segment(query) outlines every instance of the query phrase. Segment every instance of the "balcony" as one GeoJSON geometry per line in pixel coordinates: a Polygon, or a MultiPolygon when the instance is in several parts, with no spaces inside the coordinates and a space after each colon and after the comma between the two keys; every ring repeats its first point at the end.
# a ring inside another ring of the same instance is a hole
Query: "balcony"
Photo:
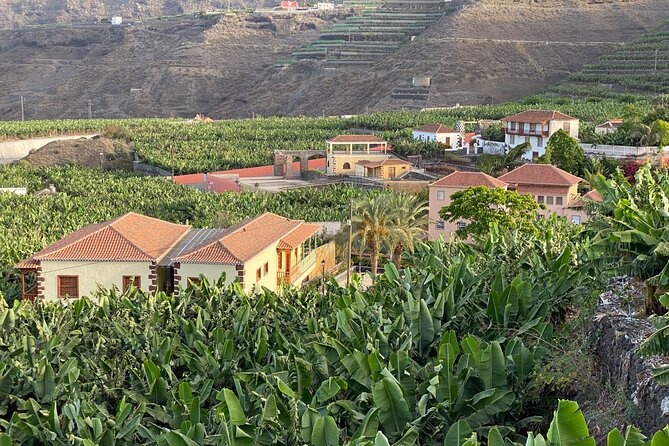
{"type": "Polygon", "coordinates": [[[510,129],[505,127],[505,133],[510,135],[521,136],[549,137],[549,134],[548,130],[526,130],[522,128],[514,128],[510,129]]]}
{"type": "Polygon", "coordinates": [[[310,272],[314,269],[316,261],[316,250],[313,250],[288,271],[277,271],[277,284],[293,284],[299,277],[308,272],[310,272]]]}

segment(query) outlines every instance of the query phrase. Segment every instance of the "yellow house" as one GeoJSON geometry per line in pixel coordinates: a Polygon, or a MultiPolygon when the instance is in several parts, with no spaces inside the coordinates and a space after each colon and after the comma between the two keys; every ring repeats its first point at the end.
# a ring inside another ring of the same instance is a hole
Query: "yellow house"
{"type": "Polygon", "coordinates": [[[18,264],[22,279],[22,298],[56,300],[60,298],[75,298],[94,293],[99,288],[126,290],[131,285],[149,292],[162,291],[179,295],[180,286],[185,288],[189,282],[199,282],[201,274],[213,282],[225,272],[226,282],[240,281],[247,292],[259,286],[275,290],[282,284],[299,285],[307,279],[320,275],[321,266],[330,269],[334,266],[334,250],[331,245],[317,246],[317,235],[322,227],[299,220],[291,220],[272,213],[267,213],[226,229],[197,229],[133,213],[128,213],[109,221],[85,227],[69,235],[18,264]]]}
{"type": "Polygon", "coordinates": [[[325,141],[328,145],[326,165],[326,173],[332,175],[342,175],[355,174],[357,163],[364,160],[382,160],[388,158],[387,151],[388,145],[386,141],[374,135],[339,135],[336,137],[325,141]]]}
{"type": "Polygon", "coordinates": [[[153,292],[158,289],[158,264],[169,252],[190,230],[190,226],[175,224],[133,213],[128,213],[109,221],[85,227],[69,235],[18,264],[22,277],[22,297],[29,299],[41,298],[49,300],[60,298],[75,298],[85,295],[89,295],[99,287],[125,289],[132,284],[139,288],[153,292]]]}
{"type": "MultiPolygon", "coordinates": [[[[201,273],[211,281],[218,279],[224,272],[226,276],[226,284],[236,280],[242,283],[245,290],[250,291],[259,286],[274,290],[281,284],[300,285],[317,267],[316,235],[321,229],[319,225],[308,224],[300,220],[291,220],[269,212],[256,218],[238,224],[204,240],[196,247],[188,250],[177,247],[172,258],[175,288],[180,284],[185,287],[189,281],[197,282],[201,273]]],[[[185,244],[192,246],[192,241],[185,244]]]]}
{"type": "Polygon", "coordinates": [[[386,159],[374,161],[363,160],[358,162],[362,169],[365,177],[368,177],[384,179],[391,179],[396,178],[407,172],[411,171],[412,167],[412,163],[400,159],[390,158],[391,159],[386,159]]]}

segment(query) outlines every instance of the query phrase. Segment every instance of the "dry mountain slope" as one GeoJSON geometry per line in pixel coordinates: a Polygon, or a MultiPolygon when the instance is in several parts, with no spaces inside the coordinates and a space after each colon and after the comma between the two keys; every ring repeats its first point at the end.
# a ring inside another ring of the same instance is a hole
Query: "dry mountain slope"
{"type": "MultiPolygon", "coordinates": [[[[246,112],[247,105],[243,92],[251,90],[267,70],[273,70],[278,57],[289,55],[292,49],[316,38],[319,30],[331,17],[295,17],[274,15],[270,18],[260,15],[246,15],[200,18],[192,17],[146,21],[143,26],[123,27],[98,26],[61,29],[29,29],[0,32],[0,119],[16,119],[20,116],[19,95],[25,96],[26,117],[30,119],[71,118],[87,117],[90,99],[94,117],[167,116],[175,115],[191,116],[197,113],[210,113],[217,104],[225,103],[232,109],[246,112]]],[[[254,111],[262,111],[259,103],[254,111]]]]}
{"type": "Polygon", "coordinates": [[[266,0],[139,0],[135,1],[117,0],[0,0],[0,28],[10,28],[21,26],[38,24],[91,22],[114,16],[121,16],[127,19],[140,19],[149,17],[166,16],[225,8],[229,6],[250,8],[274,5],[266,0]]]}
{"type": "Polygon", "coordinates": [[[583,0],[543,1],[481,0],[469,2],[464,8],[439,20],[414,40],[369,67],[327,69],[317,62],[299,62],[282,69],[274,65],[278,58],[290,56],[292,50],[317,40],[320,29],[343,19],[342,14],[331,16],[265,16],[258,14],[207,18],[185,17],[166,20],[145,21],[142,25],[118,27],[99,26],[58,29],[33,29],[0,32],[0,119],[16,119],[20,116],[19,95],[26,97],[26,116],[31,119],[42,118],[86,117],[90,99],[94,117],[160,116],[206,114],[219,117],[247,117],[253,114],[341,114],[416,107],[485,103],[517,97],[534,92],[578,70],[629,41],[662,25],[669,17],[666,0],[609,0],[601,5],[583,0]],[[433,82],[419,97],[403,94],[411,90],[410,82],[413,76],[430,76],[433,82]]]}

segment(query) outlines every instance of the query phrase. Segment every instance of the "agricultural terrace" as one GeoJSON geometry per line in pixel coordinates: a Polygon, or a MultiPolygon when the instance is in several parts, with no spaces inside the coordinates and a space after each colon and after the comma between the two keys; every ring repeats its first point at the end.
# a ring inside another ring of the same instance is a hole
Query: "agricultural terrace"
{"type": "MultiPolygon", "coordinates": [[[[363,193],[359,188],[337,186],[293,190],[274,195],[250,192],[213,194],[169,182],[164,178],[147,177],[121,172],[108,173],[78,167],[56,168],[29,168],[18,166],[2,166],[0,170],[0,187],[28,186],[30,191],[41,190],[45,185],[54,184],[59,192],[55,195],[38,197],[31,195],[22,196],[0,192],[0,265],[0,273],[4,279],[13,277],[13,266],[20,260],[52,243],[67,234],[88,224],[107,220],[126,212],[132,211],[175,222],[192,224],[196,227],[227,226],[246,218],[257,216],[265,211],[276,212],[287,217],[312,221],[343,220],[349,200],[363,193]]],[[[0,292],[12,297],[16,289],[7,289],[7,280],[1,280],[0,292]]]]}
{"type": "Polygon", "coordinates": [[[669,25],[665,25],[655,32],[645,35],[638,39],[624,45],[619,49],[600,58],[599,62],[585,66],[581,72],[571,75],[564,81],[552,87],[548,91],[555,94],[571,96],[583,96],[607,98],[612,98],[624,94],[638,97],[669,93],[669,25]]]}
{"type": "MultiPolygon", "coordinates": [[[[432,122],[439,122],[454,126],[457,120],[474,121],[481,119],[496,119],[530,108],[554,108],[588,122],[597,123],[610,118],[623,115],[626,105],[618,101],[603,101],[591,102],[567,100],[562,98],[532,100],[488,106],[461,107],[430,111],[416,111],[375,113],[343,119],[337,118],[280,117],[238,120],[229,120],[212,123],[186,123],[182,121],[153,119],[111,120],[79,120],[16,122],[0,122],[0,138],[25,138],[34,136],[99,131],[114,124],[127,128],[139,156],[148,163],[167,169],[173,165],[177,174],[206,172],[271,164],[273,160],[273,151],[279,149],[297,150],[319,148],[324,148],[324,140],[345,132],[364,130],[377,132],[392,143],[410,141],[413,127],[432,122]]],[[[653,105],[648,100],[637,103],[642,111],[649,111],[653,105]]]]}

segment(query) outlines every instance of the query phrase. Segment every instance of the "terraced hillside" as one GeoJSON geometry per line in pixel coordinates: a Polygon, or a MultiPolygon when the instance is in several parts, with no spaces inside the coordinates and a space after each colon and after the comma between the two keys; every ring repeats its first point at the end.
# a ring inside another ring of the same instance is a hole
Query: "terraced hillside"
{"type": "Polygon", "coordinates": [[[571,75],[567,80],[549,88],[549,93],[572,96],[595,96],[609,98],[618,96],[622,94],[647,95],[665,94],[669,93],[669,24],[666,24],[655,32],[648,34],[621,47],[612,53],[601,57],[597,63],[586,65],[584,69],[578,73],[571,75]]]}
{"type": "MultiPolygon", "coordinates": [[[[372,111],[497,102],[539,92],[649,32],[654,32],[669,20],[666,0],[607,0],[606,4],[585,0],[522,1],[506,0],[479,0],[468,2],[465,7],[442,17],[418,35],[409,30],[401,42],[348,38],[361,23],[380,27],[390,13],[397,24],[402,24],[406,0],[398,0],[394,11],[385,2],[383,10],[370,10],[349,19],[348,9],[317,15],[242,14],[233,16],[183,17],[120,27],[96,26],[0,31],[0,119],[20,118],[20,96],[24,96],[26,118],[86,118],[90,99],[93,117],[190,116],[200,113],[225,118],[271,115],[339,115],[372,111]],[[277,59],[290,58],[293,50],[315,44],[333,48],[323,61],[304,60],[277,68],[277,59]],[[323,40],[331,31],[340,23],[350,28],[323,40]],[[344,61],[348,64],[332,70],[334,61],[344,61]]],[[[415,7],[410,13],[428,13],[415,7]]]]}
{"type": "MultiPolygon", "coordinates": [[[[288,62],[307,61],[321,61],[324,68],[345,68],[369,66],[390,56],[404,44],[422,33],[447,13],[454,11],[456,7],[443,8],[444,2],[436,0],[390,0],[380,7],[374,3],[363,3],[364,10],[361,14],[347,17],[344,22],[322,30],[317,41],[292,52],[292,59],[288,62]]],[[[351,2],[345,2],[345,6],[361,6],[358,0],[351,2]]]]}

